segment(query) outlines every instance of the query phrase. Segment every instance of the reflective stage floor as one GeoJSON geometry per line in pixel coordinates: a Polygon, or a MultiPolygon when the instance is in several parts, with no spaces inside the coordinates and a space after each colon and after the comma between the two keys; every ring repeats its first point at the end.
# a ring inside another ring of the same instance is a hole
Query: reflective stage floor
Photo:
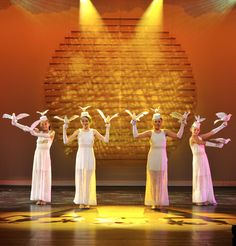
{"type": "Polygon", "coordinates": [[[146,245],[224,245],[232,245],[232,235],[231,228],[233,224],[236,224],[236,188],[215,188],[216,198],[218,202],[218,206],[199,207],[191,204],[191,187],[170,187],[169,192],[171,205],[165,208],[156,210],[152,210],[148,207],[143,206],[144,194],[144,187],[97,187],[98,206],[90,209],[80,209],[72,203],[75,188],[69,187],[54,188],[52,192],[52,205],[38,206],[30,203],[29,198],[30,187],[7,187],[1,186],[0,191],[0,246],[11,245],[46,245],[89,245],[109,245],[113,246],[120,245],[124,246],[129,245],[141,246],[146,245]]]}

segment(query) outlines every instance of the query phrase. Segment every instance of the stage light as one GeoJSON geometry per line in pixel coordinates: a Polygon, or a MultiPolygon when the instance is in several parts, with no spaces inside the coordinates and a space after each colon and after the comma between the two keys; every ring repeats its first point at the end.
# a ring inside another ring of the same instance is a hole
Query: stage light
{"type": "Polygon", "coordinates": [[[142,18],[143,22],[144,20],[146,24],[155,25],[160,25],[162,24],[163,12],[163,0],[153,0],[149,7],[148,8],[145,12],[142,18]]]}
{"type": "Polygon", "coordinates": [[[90,0],[80,0],[80,15],[79,22],[80,20],[80,25],[82,28],[82,30],[86,30],[90,29],[91,26],[93,26],[93,29],[96,25],[99,29],[99,27],[103,26],[103,24],[100,16],[96,9],[90,0]]]}
{"type": "Polygon", "coordinates": [[[137,34],[139,38],[141,36],[139,35],[144,35],[144,33],[149,32],[155,32],[159,31],[162,27],[163,13],[163,0],[153,0],[141,18],[141,19],[138,24],[136,30],[136,36],[137,34]]]}
{"type": "Polygon", "coordinates": [[[151,51],[153,48],[154,43],[155,43],[158,38],[159,34],[162,30],[163,14],[163,0],[153,0],[148,7],[138,23],[135,32],[134,42],[136,43],[140,41],[137,40],[143,40],[146,42],[145,51],[151,51]]]}

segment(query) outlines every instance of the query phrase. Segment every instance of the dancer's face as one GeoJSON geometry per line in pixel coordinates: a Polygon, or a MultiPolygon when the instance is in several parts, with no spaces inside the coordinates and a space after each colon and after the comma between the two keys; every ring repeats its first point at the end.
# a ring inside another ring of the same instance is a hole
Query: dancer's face
{"type": "Polygon", "coordinates": [[[86,117],[82,117],[81,119],[81,123],[84,129],[88,129],[90,126],[90,122],[88,118],[86,117]]]}
{"type": "Polygon", "coordinates": [[[42,121],[40,124],[40,126],[43,132],[44,131],[49,131],[50,125],[49,121],[47,119],[46,121],[42,121]]]}
{"type": "Polygon", "coordinates": [[[195,135],[199,135],[200,131],[200,128],[192,127],[191,130],[192,134],[195,135]]]}
{"type": "Polygon", "coordinates": [[[162,125],[162,119],[156,119],[154,120],[153,121],[153,127],[156,129],[160,129],[162,125]]]}

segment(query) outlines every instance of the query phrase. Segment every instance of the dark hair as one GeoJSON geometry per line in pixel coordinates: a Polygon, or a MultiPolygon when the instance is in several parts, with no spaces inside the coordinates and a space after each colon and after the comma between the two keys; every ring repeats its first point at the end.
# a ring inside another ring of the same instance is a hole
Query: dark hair
{"type": "Polygon", "coordinates": [[[89,123],[93,122],[92,121],[92,118],[87,116],[83,116],[82,118],[81,116],[81,121],[83,117],[84,119],[84,117],[88,119],[89,123]]]}

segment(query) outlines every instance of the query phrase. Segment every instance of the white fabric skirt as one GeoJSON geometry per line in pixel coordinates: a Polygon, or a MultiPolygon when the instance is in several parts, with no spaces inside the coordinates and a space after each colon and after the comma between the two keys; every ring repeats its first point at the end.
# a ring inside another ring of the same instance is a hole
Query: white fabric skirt
{"type": "Polygon", "coordinates": [[[167,169],[164,171],[156,171],[148,169],[147,170],[146,186],[145,199],[145,205],[156,206],[167,206],[169,205],[168,188],[168,184],[167,169]]]}
{"type": "Polygon", "coordinates": [[[37,200],[41,200],[47,202],[51,202],[51,161],[49,149],[38,149],[38,147],[35,151],[33,165],[32,178],[32,182],[30,200],[36,201],[37,200]]]}

